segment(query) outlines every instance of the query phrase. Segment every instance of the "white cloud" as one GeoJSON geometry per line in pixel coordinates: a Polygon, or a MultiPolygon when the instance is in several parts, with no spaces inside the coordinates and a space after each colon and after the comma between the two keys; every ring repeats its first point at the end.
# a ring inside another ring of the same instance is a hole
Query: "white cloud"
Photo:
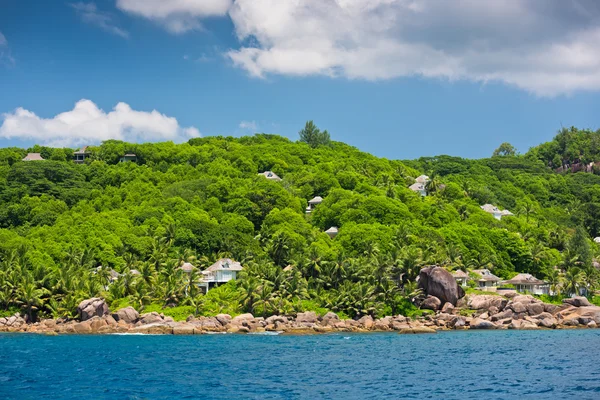
{"type": "Polygon", "coordinates": [[[256,122],[254,121],[241,121],[239,125],[239,128],[250,131],[255,132],[258,130],[258,126],[256,122]]]}
{"type": "Polygon", "coordinates": [[[99,11],[95,3],[91,3],[77,2],[70,5],[84,22],[97,26],[105,31],[125,38],[129,38],[129,33],[121,28],[117,26],[112,15],[106,12],[99,11]]]}
{"type": "Polygon", "coordinates": [[[455,80],[464,79],[479,82],[503,82],[542,96],[551,96],[581,90],[600,90],[600,4],[595,0],[525,0],[503,1],[462,0],[450,1],[428,0],[236,0],[229,12],[242,47],[226,53],[234,64],[246,70],[253,76],[264,77],[270,74],[293,75],[321,75],[354,79],[378,80],[414,76],[455,80]]]}
{"type": "Polygon", "coordinates": [[[127,104],[122,102],[117,104],[112,111],[107,113],[101,110],[93,101],[82,99],[76,103],[73,109],[50,118],[41,118],[31,111],[19,107],[12,113],[3,114],[3,122],[0,128],[0,137],[10,139],[32,140],[44,144],[58,146],[73,146],[89,144],[111,139],[115,139],[135,142],[169,140],[182,141],[201,135],[195,127],[182,128],[176,118],[166,116],[155,110],[148,112],[134,110],[127,104]]]}
{"type": "Polygon", "coordinates": [[[201,29],[200,19],[208,17],[225,16],[232,3],[232,0],[117,0],[116,6],[123,11],[149,19],[161,24],[171,33],[180,34],[188,31],[201,29]]]}
{"type": "Polygon", "coordinates": [[[8,67],[12,67],[17,63],[11,53],[6,37],[0,31],[0,66],[3,65],[8,67]]]}

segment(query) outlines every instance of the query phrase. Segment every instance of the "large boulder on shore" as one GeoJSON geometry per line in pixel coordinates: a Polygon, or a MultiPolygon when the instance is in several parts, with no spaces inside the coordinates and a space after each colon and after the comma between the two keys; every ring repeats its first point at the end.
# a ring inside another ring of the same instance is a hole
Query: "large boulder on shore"
{"type": "Polygon", "coordinates": [[[490,295],[469,295],[467,301],[467,307],[471,309],[478,310],[489,310],[493,307],[495,307],[499,310],[503,310],[506,305],[508,301],[504,298],[500,296],[490,295]]]}
{"type": "Polygon", "coordinates": [[[134,324],[138,320],[140,316],[138,312],[133,307],[129,306],[121,309],[111,315],[117,321],[123,321],[129,324],[134,324]]]}
{"type": "Polygon", "coordinates": [[[592,306],[592,305],[586,297],[580,296],[576,296],[576,297],[564,299],[563,303],[578,307],[585,307],[592,306]]]}
{"type": "Polygon", "coordinates": [[[98,298],[93,298],[82,301],[78,306],[77,310],[80,321],[85,321],[90,319],[95,316],[102,317],[109,314],[109,308],[104,299],[98,298]]]}
{"type": "Polygon", "coordinates": [[[438,311],[441,306],[442,303],[440,299],[434,296],[427,296],[427,297],[421,304],[421,308],[423,309],[427,309],[435,311],[438,311]]]}
{"type": "Polygon", "coordinates": [[[446,269],[436,266],[431,266],[421,269],[418,280],[419,286],[423,290],[426,295],[437,297],[441,302],[443,304],[447,302],[455,306],[460,298],[464,297],[465,293],[463,289],[457,283],[453,276],[446,269]]]}

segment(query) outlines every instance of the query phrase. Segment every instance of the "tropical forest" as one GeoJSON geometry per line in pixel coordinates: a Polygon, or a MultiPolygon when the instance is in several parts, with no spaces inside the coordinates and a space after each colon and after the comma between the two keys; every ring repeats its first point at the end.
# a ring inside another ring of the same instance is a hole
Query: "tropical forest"
{"type": "Polygon", "coordinates": [[[46,318],[75,318],[77,305],[86,298],[103,297],[113,309],[131,306],[140,311],[159,311],[183,320],[189,315],[240,314],[246,312],[264,316],[312,311],[322,314],[332,311],[345,318],[418,313],[419,290],[416,280],[422,267],[438,264],[451,272],[486,269],[506,281],[520,273],[529,273],[549,284],[553,298],[583,293],[596,303],[600,246],[593,240],[600,235],[600,131],[562,128],[552,140],[520,154],[508,143],[502,143],[489,158],[473,160],[443,155],[412,160],[382,159],[333,139],[309,120],[296,141],[270,134],[241,137],[204,137],[177,144],[171,142],[136,144],[112,140],[86,147],[84,159],[74,163],[74,148],[0,148],[0,317],[20,312],[31,320],[46,318]],[[238,261],[243,267],[236,279],[205,292],[201,289],[202,271],[223,257],[238,261]],[[510,212],[499,218],[481,208],[486,204],[510,212]],[[420,191],[411,188],[420,176],[427,176],[420,191]],[[39,159],[26,160],[29,153],[39,153],[39,159]]]}

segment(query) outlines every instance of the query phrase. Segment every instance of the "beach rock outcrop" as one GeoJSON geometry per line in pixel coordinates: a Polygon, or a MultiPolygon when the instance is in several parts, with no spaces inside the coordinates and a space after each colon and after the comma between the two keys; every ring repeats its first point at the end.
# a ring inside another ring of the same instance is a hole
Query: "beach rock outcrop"
{"type": "Polygon", "coordinates": [[[124,321],[125,323],[132,324],[136,323],[140,316],[138,312],[133,307],[129,306],[130,307],[123,308],[112,314],[112,317],[117,321],[124,321]]]}
{"type": "Polygon", "coordinates": [[[102,317],[109,314],[109,308],[104,299],[98,298],[91,298],[81,302],[77,308],[78,316],[81,321],[85,321],[95,316],[102,317]]]}
{"type": "MultiPolygon", "coordinates": [[[[441,300],[438,298],[434,296],[427,296],[427,297],[421,304],[421,308],[424,309],[430,309],[428,310],[438,311],[442,304],[441,300]]],[[[449,304],[451,303],[447,303],[445,304],[449,304]]]]}
{"type": "Polygon", "coordinates": [[[318,321],[318,317],[316,313],[312,311],[307,311],[309,312],[298,313],[296,317],[296,322],[301,323],[317,323],[318,321]]]}
{"type": "Polygon", "coordinates": [[[585,307],[592,306],[592,305],[586,297],[580,296],[576,296],[576,297],[564,299],[563,303],[571,305],[577,307],[585,307]]]}
{"type": "Polygon", "coordinates": [[[497,326],[492,322],[480,318],[476,318],[471,321],[470,325],[470,329],[495,329],[497,326]]]}
{"type": "Polygon", "coordinates": [[[441,304],[448,302],[455,306],[460,298],[464,297],[465,294],[463,289],[457,283],[453,276],[446,269],[436,266],[428,266],[420,270],[418,281],[419,286],[427,295],[436,297],[443,303],[441,304]]]}
{"type": "Polygon", "coordinates": [[[471,309],[478,310],[489,310],[493,307],[499,310],[503,310],[506,305],[508,300],[500,296],[488,295],[469,295],[467,299],[467,307],[471,309]]]}

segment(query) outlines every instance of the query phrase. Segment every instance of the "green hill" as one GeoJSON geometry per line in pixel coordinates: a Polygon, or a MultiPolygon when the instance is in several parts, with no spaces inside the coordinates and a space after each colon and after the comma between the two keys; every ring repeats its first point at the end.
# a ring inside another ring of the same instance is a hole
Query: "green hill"
{"type": "Polygon", "coordinates": [[[0,149],[0,309],[13,313],[19,307],[34,316],[70,316],[81,299],[101,295],[115,306],[132,304],[139,308],[151,304],[187,306],[204,314],[250,311],[259,314],[287,313],[304,310],[337,311],[352,317],[366,314],[379,315],[410,311],[409,299],[415,294],[417,273],[423,265],[440,264],[452,268],[487,268],[506,279],[518,272],[528,272],[558,284],[556,265],[564,271],[577,268],[577,285],[594,289],[597,279],[591,260],[599,248],[590,239],[600,235],[600,176],[589,173],[555,173],[559,158],[561,166],[597,160],[599,132],[564,130],[551,142],[532,149],[524,156],[500,156],[478,160],[442,156],[403,161],[378,158],[342,143],[329,141],[328,134],[309,144],[265,134],[239,138],[219,137],[192,139],[187,143],[134,144],[112,141],[88,148],[89,156],[82,165],[72,162],[73,149],[56,149],[37,146],[27,150],[12,148],[0,149]],[[203,295],[197,294],[198,269],[188,275],[177,268],[186,260],[202,269],[224,255],[242,262],[245,268],[239,279],[203,295]],[[422,173],[429,175],[425,198],[409,188],[422,173]],[[479,207],[487,203],[515,214],[498,220],[479,207]],[[307,215],[308,200],[319,195],[325,200],[307,215]],[[45,161],[19,161],[29,152],[39,152],[45,161]],[[340,233],[332,240],[324,231],[335,225],[340,233]],[[283,180],[269,180],[259,172],[272,171],[283,180]],[[136,154],[136,162],[118,162],[127,153],[136,154]],[[111,269],[123,276],[110,284],[111,269]]]}

